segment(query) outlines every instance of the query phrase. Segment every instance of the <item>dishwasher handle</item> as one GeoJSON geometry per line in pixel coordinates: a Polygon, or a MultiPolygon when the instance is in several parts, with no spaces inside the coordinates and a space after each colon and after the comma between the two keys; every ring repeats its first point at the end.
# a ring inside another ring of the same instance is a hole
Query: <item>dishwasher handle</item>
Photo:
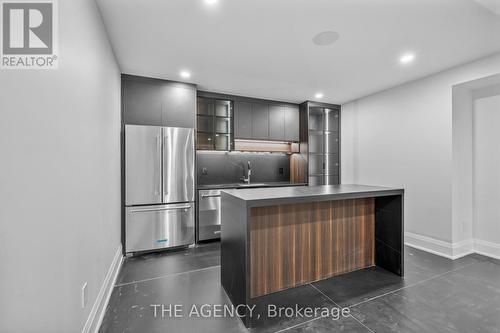
{"type": "Polygon", "coordinates": [[[218,194],[202,194],[201,197],[201,199],[215,197],[219,197],[222,195],[218,194]]]}

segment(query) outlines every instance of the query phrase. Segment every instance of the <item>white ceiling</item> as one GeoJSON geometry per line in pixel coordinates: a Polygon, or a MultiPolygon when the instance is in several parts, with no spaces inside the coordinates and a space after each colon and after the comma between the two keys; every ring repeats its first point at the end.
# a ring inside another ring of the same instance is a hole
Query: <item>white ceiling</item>
{"type": "Polygon", "coordinates": [[[199,89],[294,102],[314,99],[314,93],[322,91],[326,102],[342,103],[500,51],[500,18],[474,0],[219,0],[215,6],[209,6],[202,0],[97,0],[123,73],[156,77],[183,81],[179,76],[180,70],[187,69],[193,74],[188,81],[198,84],[199,89]],[[332,30],[340,33],[340,39],[330,46],[318,46],[312,43],[313,35],[326,30],[332,30]],[[399,64],[398,58],[407,51],[416,52],[415,62],[404,66],[399,64]]]}
{"type": "Polygon", "coordinates": [[[500,16],[500,0],[473,0],[475,1],[486,8],[494,13],[498,16],[500,16]]]}

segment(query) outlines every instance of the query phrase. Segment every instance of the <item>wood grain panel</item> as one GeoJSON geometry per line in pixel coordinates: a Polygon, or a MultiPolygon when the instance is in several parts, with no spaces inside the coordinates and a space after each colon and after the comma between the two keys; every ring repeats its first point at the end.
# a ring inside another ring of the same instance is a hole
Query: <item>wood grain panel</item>
{"type": "Polygon", "coordinates": [[[360,269],[373,266],[375,262],[375,199],[367,198],[285,205],[251,208],[250,240],[250,293],[252,298],[360,269]]]}
{"type": "Polygon", "coordinates": [[[307,171],[307,160],[303,155],[299,154],[292,154],[290,157],[290,181],[293,183],[306,183],[308,182],[307,171]]]}

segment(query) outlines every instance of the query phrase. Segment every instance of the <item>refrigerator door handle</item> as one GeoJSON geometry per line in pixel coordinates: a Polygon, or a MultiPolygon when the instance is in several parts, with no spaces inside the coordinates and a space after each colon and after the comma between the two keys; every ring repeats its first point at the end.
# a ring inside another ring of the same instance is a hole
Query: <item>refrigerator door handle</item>
{"type": "Polygon", "coordinates": [[[157,173],[154,178],[158,180],[157,181],[158,186],[155,194],[160,196],[162,195],[161,180],[162,169],[161,164],[162,159],[161,156],[161,137],[159,133],[156,137],[156,147],[158,163],[157,164],[158,169],[154,169],[158,172],[157,173]]]}
{"type": "Polygon", "coordinates": [[[130,210],[131,213],[140,212],[160,211],[178,210],[183,209],[189,209],[193,207],[190,205],[186,205],[184,206],[175,207],[161,208],[156,208],[138,209],[130,210]]]}
{"type": "MultiPolygon", "coordinates": [[[[165,178],[164,180],[165,175],[163,170],[161,171],[162,173],[161,186],[163,195],[162,198],[162,199],[165,203],[167,200],[168,191],[165,187],[165,178]]],[[[168,138],[165,130],[163,128],[162,130],[162,135],[163,139],[162,142],[164,147],[168,147],[167,138],[168,138]]],[[[162,156],[161,160],[163,161],[164,157],[162,156]]],[[[171,166],[167,166],[168,168],[171,166]]]]}

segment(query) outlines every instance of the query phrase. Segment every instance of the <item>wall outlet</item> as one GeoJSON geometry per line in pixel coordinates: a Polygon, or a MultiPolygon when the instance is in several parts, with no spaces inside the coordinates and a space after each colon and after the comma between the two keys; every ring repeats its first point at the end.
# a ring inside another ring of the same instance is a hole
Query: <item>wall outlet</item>
{"type": "Polygon", "coordinates": [[[87,303],[88,296],[87,293],[87,282],[86,282],[82,285],[81,290],[81,306],[83,310],[86,307],[87,303]]]}
{"type": "Polygon", "coordinates": [[[280,167],[279,169],[279,173],[281,176],[284,172],[284,168],[280,167]]]}

